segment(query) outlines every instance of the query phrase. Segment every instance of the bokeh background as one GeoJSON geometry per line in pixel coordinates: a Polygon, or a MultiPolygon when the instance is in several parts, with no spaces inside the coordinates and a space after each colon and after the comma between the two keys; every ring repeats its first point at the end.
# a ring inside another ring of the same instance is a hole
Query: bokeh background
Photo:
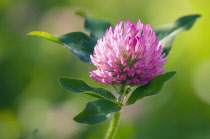
{"type": "Polygon", "coordinates": [[[210,139],[210,34],[210,0],[92,0],[1,0],[0,3],[0,139],[32,138],[32,133],[35,133],[36,139],[102,139],[108,127],[108,121],[98,125],[92,126],[75,123],[72,118],[83,109],[86,102],[95,99],[84,95],[77,95],[67,92],[59,86],[58,79],[61,76],[68,76],[82,79],[86,81],[89,85],[106,87],[112,90],[111,86],[106,86],[96,83],[89,76],[88,69],[91,65],[83,63],[66,48],[40,38],[25,35],[31,31],[38,30],[45,31],[55,34],[62,34],[75,31],[83,31],[83,25],[84,19],[73,14],[77,10],[82,9],[86,11],[90,17],[100,18],[109,21],[114,25],[119,20],[125,20],[130,19],[135,23],[139,18],[145,24],[151,24],[153,28],[173,21],[181,16],[198,13],[202,15],[198,20],[190,31],[180,33],[176,38],[165,68],[168,71],[177,71],[177,75],[165,85],[161,93],[155,96],[145,98],[134,105],[124,108],[122,117],[116,139],[210,139]]]}

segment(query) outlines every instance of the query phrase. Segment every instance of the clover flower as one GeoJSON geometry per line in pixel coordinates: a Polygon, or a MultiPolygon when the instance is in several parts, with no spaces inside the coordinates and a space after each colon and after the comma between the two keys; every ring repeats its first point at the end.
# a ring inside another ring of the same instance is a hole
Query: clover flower
{"type": "Polygon", "coordinates": [[[164,58],[165,53],[162,53],[162,46],[159,42],[158,39],[149,24],[143,25],[139,19],[137,24],[130,23],[130,19],[126,22],[120,21],[119,20],[115,28],[111,27],[107,30],[105,36],[98,40],[96,45],[94,49],[93,55],[90,56],[92,62],[97,68],[97,70],[93,70],[89,67],[90,77],[99,82],[106,84],[128,85],[141,84],[143,85],[148,83],[152,78],[156,76],[164,73],[163,67],[166,61],[166,58],[164,58]]]}

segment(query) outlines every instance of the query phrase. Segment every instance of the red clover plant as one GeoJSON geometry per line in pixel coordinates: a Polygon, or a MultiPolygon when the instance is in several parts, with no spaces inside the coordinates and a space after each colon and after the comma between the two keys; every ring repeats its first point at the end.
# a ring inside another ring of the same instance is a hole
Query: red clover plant
{"type": "Polygon", "coordinates": [[[30,32],[28,35],[32,35],[41,37],[65,46],[71,50],[83,63],[91,63],[95,65],[97,69],[95,70],[89,68],[90,75],[95,81],[100,82],[106,85],[110,84],[115,88],[116,92],[111,93],[111,92],[103,88],[90,87],[82,80],[71,78],[60,78],[59,81],[62,87],[63,87],[68,91],[74,93],[82,93],[90,95],[97,98],[97,99],[87,103],[83,111],[74,117],[74,120],[79,123],[83,123],[91,125],[98,124],[107,120],[111,114],[112,119],[107,133],[105,139],[112,139],[116,132],[121,112],[123,107],[129,105],[133,104],[144,97],[154,95],[160,92],[164,83],[175,75],[175,71],[167,72],[166,73],[163,67],[167,59],[166,57],[170,52],[174,38],[179,32],[190,29],[196,20],[201,15],[190,15],[179,18],[174,22],[154,29],[153,30],[149,24],[143,25],[139,19],[135,25],[128,20],[126,22],[118,21],[117,25],[114,27],[108,22],[102,20],[90,18],[80,11],[76,13],[86,19],[84,25],[86,30],[90,32],[90,36],[87,35],[81,32],[74,32],[62,35],[55,36],[45,32],[37,31],[30,32]],[[117,93],[117,98],[113,95],[117,93]],[[129,98],[125,101],[125,97],[129,98]],[[135,89],[131,89],[134,87],[135,85],[135,89]]]}

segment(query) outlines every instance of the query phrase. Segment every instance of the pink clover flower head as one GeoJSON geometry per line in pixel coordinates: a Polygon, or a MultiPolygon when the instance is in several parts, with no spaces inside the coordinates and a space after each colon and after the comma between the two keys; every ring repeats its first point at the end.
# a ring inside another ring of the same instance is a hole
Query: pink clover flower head
{"type": "Polygon", "coordinates": [[[139,19],[137,24],[130,23],[130,19],[126,22],[120,21],[119,20],[115,28],[111,27],[107,30],[105,36],[98,40],[96,45],[94,49],[93,55],[90,56],[92,62],[97,68],[97,70],[93,70],[89,67],[90,77],[97,81],[106,84],[129,85],[141,84],[143,85],[148,83],[152,78],[156,76],[164,73],[163,67],[166,61],[166,58],[164,58],[165,53],[162,53],[162,46],[159,41],[149,24],[143,25],[139,19]]]}

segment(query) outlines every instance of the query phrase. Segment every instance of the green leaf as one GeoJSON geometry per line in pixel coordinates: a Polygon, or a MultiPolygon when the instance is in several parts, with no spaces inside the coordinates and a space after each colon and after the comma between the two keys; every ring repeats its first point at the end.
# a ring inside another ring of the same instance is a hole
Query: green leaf
{"type": "Polygon", "coordinates": [[[164,74],[160,75],[157,76],[152,79],[148,84],[141,86],[140,86],[133,91],[128,100],[126,103],[126,105],[129,105],[134,103],[138,100],[146,96],[149,96],[154,95],[160,92],[162,88],[164,83],[168,80],[172,78],[175,74],[177,72],[171,71],[173,72],[168,72],[164,74]]]}
{"type": "Polygon", "coordinates": [[[94,47],[96,43],[96,40],[92,38],[81,32],[73,32],[71,33],[66,34],[62,35],[59,35],[58,38],[61,42],[71,50],[76,56],[80,58],[80,60],[86,63],[91,63],[90,56],[93,52],[94,47]]]}
{"type": "Polygon", "coordinates": [[[103,37],[104,35],[105,37],[106,30],[112,25],[108,22],[103,20],[91,18],[86,18],[85,21],[85,28],[88,32],[89,30],[91,34],[91,37],[93,37],[97,39],[99,39],[103,37]]]}
{"type": "Polygon", "coordinates": [[[34,31],[27,34],[29,35],[38,36],[45,39],[49,40],[53,42],[55,42],[59,44],[67,46],[73,53],[74,54],[82,61],[86,63],[91,63],[90,56],[93,52],[94,47],[96,43],[96,40],[92,38],[81,32],[74,32],[62,35],[57,36],[49,34],[50,33],[38,31],[34,31]]]}
{"type": "Polygon", "coordinates": [[[74,93],[83,93],[88,95],[93,96],[97,98],[107,99],[111,100],[116,101],[116,99],[115,97],[112,93],[105,89],[101,88],[96,88],[88,86],[84,81],[78,79],[68,78],[60,78],[59,81],[62,87],[66,89],[68,91],[74,93]]]}
{"type": "Polygon", "coordinates": [[[97,100],[90,102],[87,103],[85,109],[80,113],[76,116],[74,118],[75,121],[79,123],[84,123],[92,125],[97,124],[103,122],[108,119],[109,115],[114,112],[120,111],[121,110],[121,106],[118,104],[108,100],[100,99],[98,100],[97,100]]]}
{"type": "Polygon", "coordinates": [[[46,32],[40,31],[33,31],[27,34],[28,35],[37,36],[51,41],[59,44],[64,45],[57,37],[53,35],[46,32]]]}
{"type": "Polygon", "coordinates": [[[91,33],[91,37],[95,38],[96,39],[102,38],[105,34],[107,29],[111,26],[112,26],[109,22],[99,19],[91,18],[87,17],[85,12],[83,10],[79,10],[74,13],[76,14],[84,18],[85,18],[85,22],[84,25],[85,29],[91,33]]]}
{"type": "Polygon", "coordinates": [[[77,10],[75,13],[76,15],[86,18],[87,16],[86,17],[86,12],[84,10],[80,9],[81,10],[77,10]]]}
{"type": "Polygon", "coordinates": [[[163,53],[167,54],[165,55],[166,57],[169,53],[171,49],[173,41],[174,41],[175,37],[179,32],[189,30],[193,25],[198,18],[202,16],[200,15],[188,15],[190,16],[185,16],[178,19],[174,22],[169,24],[164,25],[154,29],[155,32],[157,37],[158,37],[160,42],[163,43],[163,53]]]}

